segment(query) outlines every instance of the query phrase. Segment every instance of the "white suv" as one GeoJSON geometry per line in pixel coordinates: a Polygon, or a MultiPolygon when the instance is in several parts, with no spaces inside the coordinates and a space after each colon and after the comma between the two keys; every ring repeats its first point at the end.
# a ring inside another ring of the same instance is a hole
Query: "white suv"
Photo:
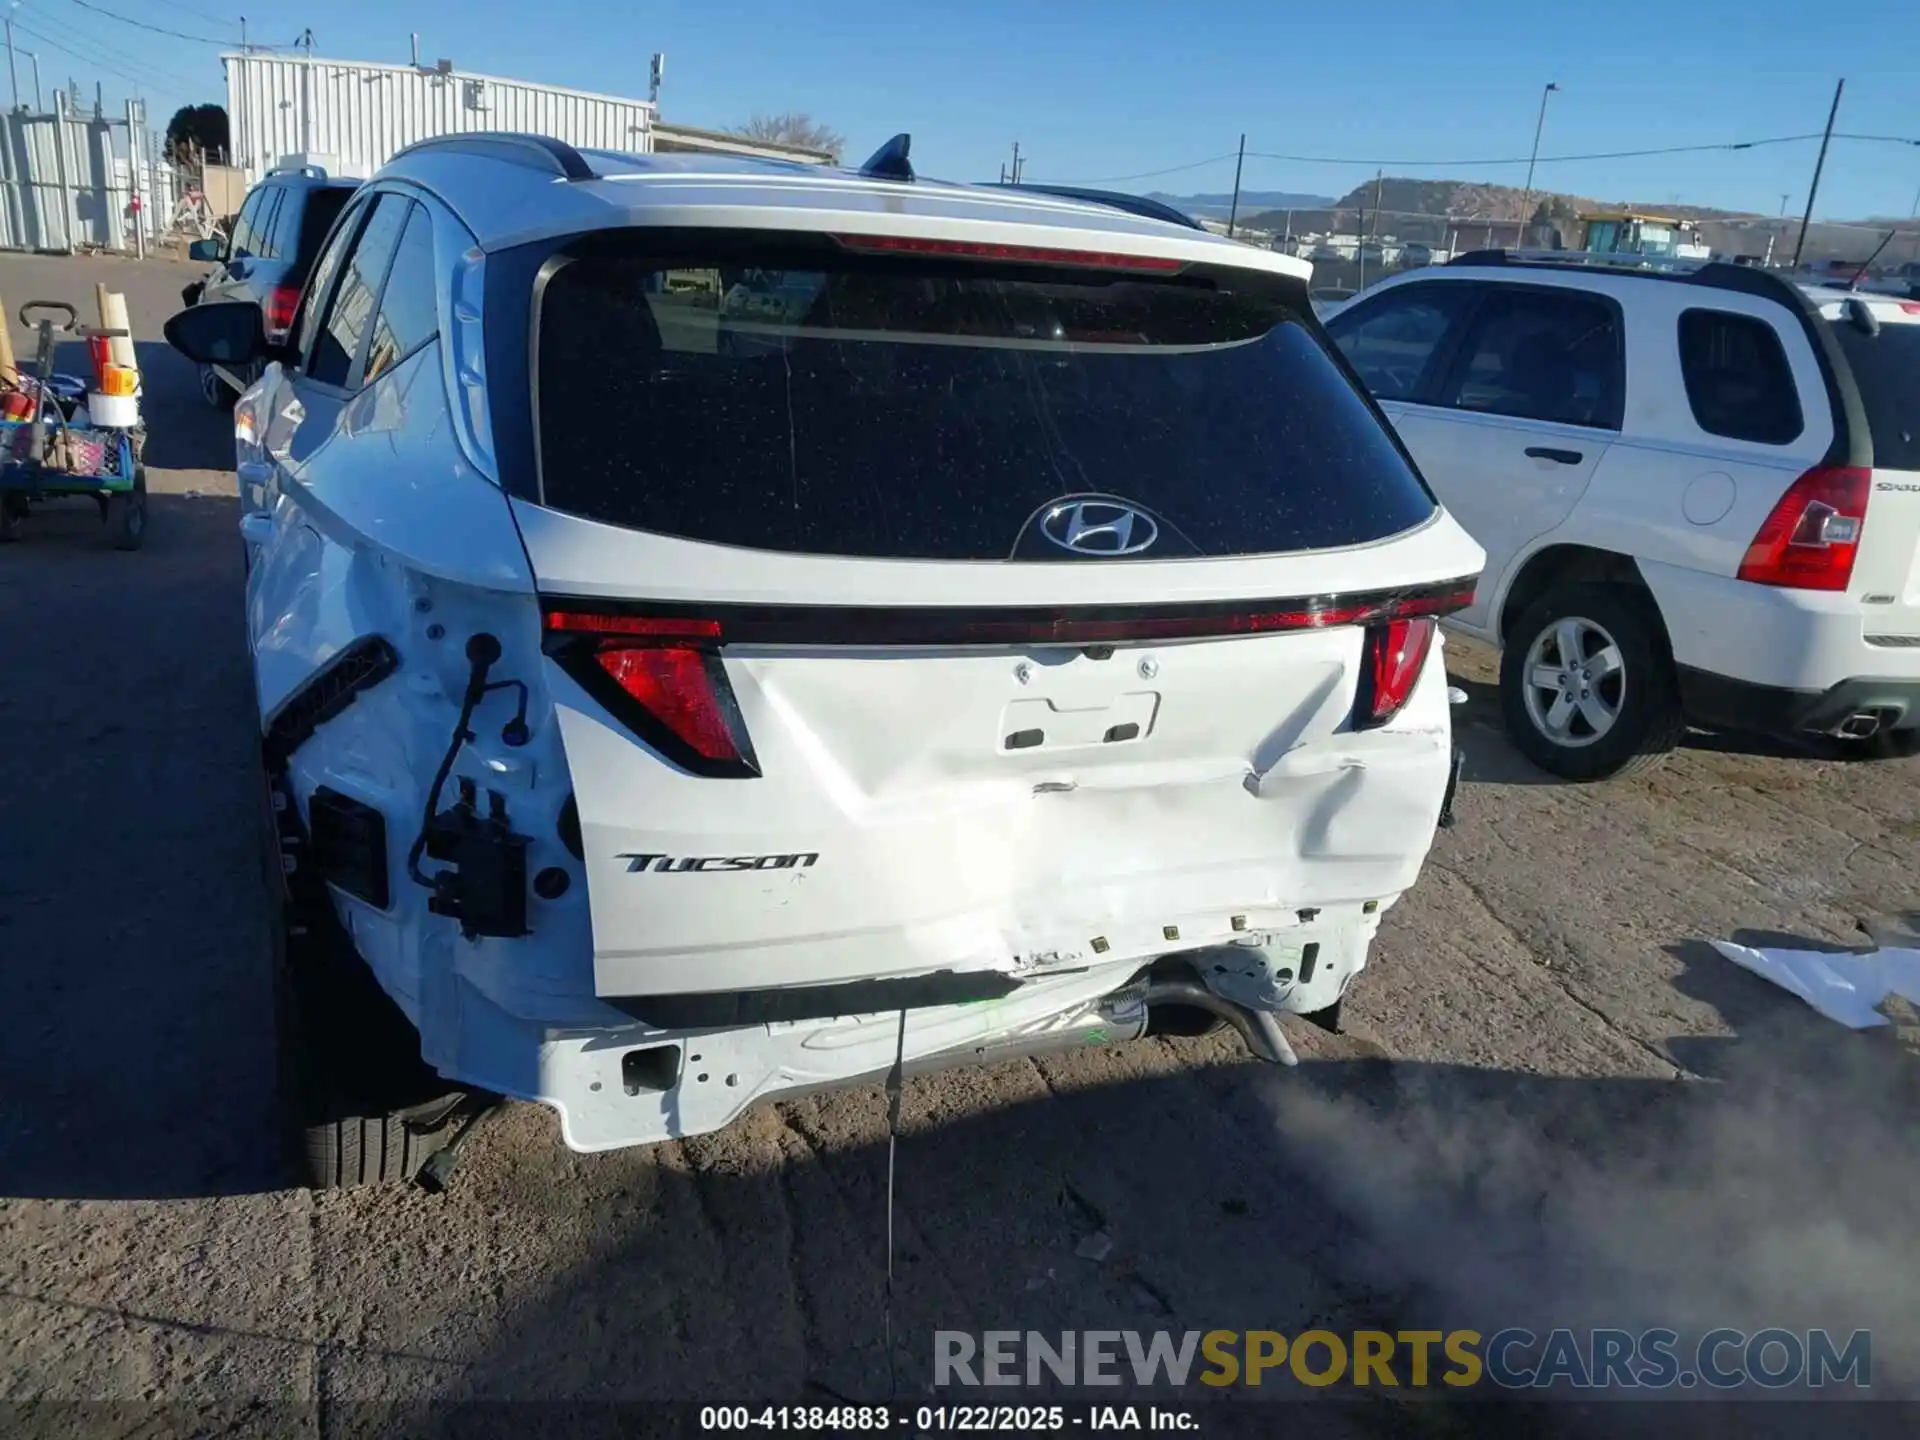
{"type": "Polygon", "coordinates": [[[1920,714],[1920,303],[1824,288],[1803,289],[1769,273],[1722,263],[1662,271],[1483,252],[1380,284],[1326,325],[1393,422],[1436,494],[1488,551],[1475,601],[1448,623],[1503,647],[1500,699],[1514,743],[1541,767],[1574,780],[1624,774],[1674,746],[1685,724],[1796,737],[1824,736],[1861,749],[1911,751],[1920,714]]]}
{"type": "MultiPolygon", "coordinates": [[[[237,409],[248,613],[265,755],[285,857],[405,1015],[440,1075],[555,1107],[570,1146],[591,1151],[714,1130],[759,1097],[1225,1019],[1267,1060],[1291,1058],[1277,1013],[1333,1020],[1385,911],[1417,877],[1455,773],[1436,617],[1467,601],[1482,552],[1437,504],[1314,320],[1302,262],[1086,201],[916,180],[899,139],[860,172],[699,157],[586,153],[530,136],[456,135],[404,151],[355,197],[327,241],[286,347],[266,347],[255,307],[200,305],[169,322],[169,340],[201,363],[273,362],[237,409]]],[[[348,1107],[312,1133],[317,1179],[354,1179],[418,1161],[422,1111],[395,1130],[348,1107]]]]}

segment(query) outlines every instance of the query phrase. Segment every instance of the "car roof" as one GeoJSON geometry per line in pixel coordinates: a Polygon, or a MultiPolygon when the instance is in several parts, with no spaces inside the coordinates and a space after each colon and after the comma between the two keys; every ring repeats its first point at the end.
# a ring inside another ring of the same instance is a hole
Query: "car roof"
{"type": "Polygon", "coordinates": [[[775,159],[687,153],[630,154],[603,150],[578,150],[539,137],[491,134],[448,137],[402,151],[373,178],[406,180],[433,192],[456,213],[486,251],[584,231],[615,227],[769,228],[1023,243],[1230,265],[1307,280],[1312,268],[1298,259],[1096,202],[1014,187],[884,178],[852,169],[775,159]]]}

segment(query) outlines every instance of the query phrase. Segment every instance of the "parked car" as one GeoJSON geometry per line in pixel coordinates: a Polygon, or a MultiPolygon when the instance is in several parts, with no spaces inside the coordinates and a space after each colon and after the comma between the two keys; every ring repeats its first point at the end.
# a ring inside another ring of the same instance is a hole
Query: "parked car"
{"type": "MultiPolygon", "coordinates": [[[[317,164],[288,164],[275,168],[248,194],[227,236],[196,241],[188,248],[191,260],[218,262],[218,268],[182,293],[188,304],[244,302],[259,307],[269,343],[283,342],[300,294],[327,233],[360,181],[331,176],[317,164]]],[[[201,391],[210,404],[224,409],[257,378],[257,372],[220,365],[200,366],[201,391]]]]}
{"type": "MultiPolygon", "coordinates": [[[[701,156],[586,154],[538,137],[460,134],[406,149],[347,205],[283,343],[268,342],[253,304],[197,305],[169,321],[168,339],[195,362],[265,369],[236,411],[250,643],[276,837],[267,862],[308,934],[332,926],[401,1011],[428,1065],[462,1086],[550,1104],[571,1147],[591,1151],[705,1132],[764,1097],[924,1068],[1224,1019],[1267,1059],[1290,1057],[1277,1015],[1333,1018],[1385,911],[1415,881],[1456,774],[1436,618],[1469,598],[1482,553],[1435,501],[1311,314],[1301,261],[1099,205],[911,179],[903,138],[858,173],[701,156]],[[715,303],[755,269],[814,301],[777,323],[715,303]]],[[[364,1179],[413,1164],[447,1108],[396,1114],[357,1100],[308,1117],[316,1180],[364,1179]]],[[[296,996],[322,964],[293,945],[296,996]]]]}
{"type": "Polygon", "coordinates": [[[1431,264],[1433,260],[1433,253],[1430,246],[1422,242],[1411,241],[1401,244],[1397,261],[1402,268],[1417,268],[1431,264]]]}
{"type": "Polygon", "coordinates": [[[1386,411],[1435,492],[1488,551],[1475,600],[1450,622],[1503,648],[1500,698],[1513,742],[1542,768],[1575,780],[1627,774],[1673,747],[1687,724],[1911,751],[1920,722],[1920,426],[1920,305],[1826,288],[1801,288],[1773,273],[1720,263],[1689,270],[1632,270],[1481,255],[1384,282],[1329,321],[1330,333],[1386,411]]]}

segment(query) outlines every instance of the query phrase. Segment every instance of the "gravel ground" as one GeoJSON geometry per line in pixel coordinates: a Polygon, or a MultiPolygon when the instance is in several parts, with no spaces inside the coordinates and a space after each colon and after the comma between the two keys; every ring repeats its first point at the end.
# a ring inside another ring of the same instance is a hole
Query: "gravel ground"
{"type": "MultiPolygon", "coordinates": [[[[1852,942],[1861,917],[1914,907],[1920,762],[1845,765],[1702,736],[1656,772],[1615,786],[1565,787],[1529,770],[1498,733],[1488,655],[1456,640],[1448,658],[1471,701],[1456,713],[1469,760],[1456,829],[1440,835],[1420,886],[1391,913],[1341,1037],[1296,1029],[1303,1065],[1287,1075],[1253,1066],[1228,1039],[1161,1040],[909,1081],[899,1148],[895,1364],[903,1394],[928,1380],[934,1329],[1473,1327],[1642,1324],[1873,1328],[1876,1388],[1899,1388],[1920,1372],[1914,1272],[1911,1026],[1852,1036],[1718,958],[1709,937],[1852,942]],[[1113,1242],[1103,1261],[1075,1254],[1095,1232],[1113,1242]]],[[[355,1432],[386,1411],[364,1404],[444,1398],[874,1397],[889,1385],[881,1331],[886,1110],[877,1088],[762,1107],[726,1133],[642,1152],[572,1156],[543,1109],[513,1105],[474,1136],[450,1193],[292,1190],[272,1159],[266,918],[253,853],[253,748],[228,429],[157,336],[195,266],[0,257],[7,307],[41,296],[89,302],[95,278],[128,293],[148,384],[152,535],[137,556],[107,549],[89,507],[47,512],[0,565],[0,1399],[290,1403],[310,1434],[355,1432]]],[[[1405,1405],[1321,1411],[1331,1429],[1411,1424],[1405,1405]]]]}

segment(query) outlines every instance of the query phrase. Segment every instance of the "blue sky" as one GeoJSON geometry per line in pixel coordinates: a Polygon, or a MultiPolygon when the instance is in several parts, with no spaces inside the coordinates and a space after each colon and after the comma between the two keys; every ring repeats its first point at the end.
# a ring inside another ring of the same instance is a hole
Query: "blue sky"
{"type": "MultiPolygon", "coordinates": [[[[1108,181],[1230,154],[1244,129],[1249,151],[1351,158],[1356,165],[1249,159],[1245,187],[1340,194],[1372,175],[1371,161],[1526,157],[1543,84],[1554,80],[1542,157],[1818,133],[1839,74],[1848,78],[1839,131],[1920,138],[1920,5],[1910,0],[1853,0],[1824,23],[1818,8],[1782,0],[1613,0],[1586,5],[1380,0],[1370,5],[1051,0],[855,0],[777,5],[740,0],[324,0],[84,0],[23,0],[14,10],[19,48],[39,50],[44,81],[104,82],[109,101],[142,92],[158,127],[180,102],[225,99],[217,46],[139,30],[130,21],[237,42],[242,8],[255,43],[286,44],[311,25],[319,56],[405,62],[413,28],[428,62],[445,55],[460,68],[642,97],[650,52],[668,54],[663,115],[681,123],[725,128],[758,110],[805,110],[847,134],[855,158],[898,129],[913,132],[919,169],[953,179],[993,178],[1018,138],[1032,178],[1108,181]]],[[[1672,200],[1774,212],[1803,205],[1818,143],[1805,141],[1740,152],[1541,164],[1535,184],[1612,200],[1672,200]]],[[[1816,212],[1828,218],[1909,213],[1920,187],[1920,145],[1835,141],[1816,212]]],[[[1187,193],[1231,189],[1231,158],[1116,186],[1187,193]]],[[[1522,183],[1521,165],[1388,167],[1390,173],[1522,183]]]]}

